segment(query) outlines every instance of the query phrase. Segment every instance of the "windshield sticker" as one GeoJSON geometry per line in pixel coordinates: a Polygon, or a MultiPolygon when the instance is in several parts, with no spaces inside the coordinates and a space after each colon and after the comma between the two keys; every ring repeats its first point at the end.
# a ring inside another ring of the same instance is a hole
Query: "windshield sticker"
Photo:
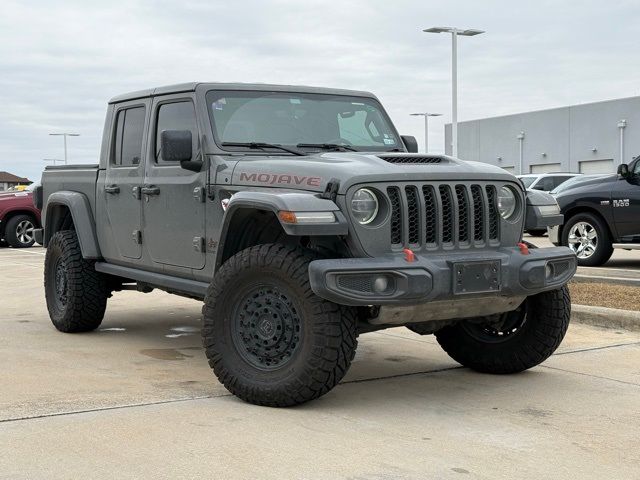
{"type": "Polygon", "coordinates": [[[391,145],[395,144],[395,141],[392,139],[388,138],[384,138],[383,140],[385,145],[391,145]]]}
{"type": "Polygon", "coordinates": [[[289,100],[291,104],[301,104],[301,100],[296,98],[290,98],[289,100]]]}
{"type": "Polygon", "coordinates": [[[224,109],[224,105],[226,105],[226,100],[225,98],[221,98],[213,103],[213,108],[216,110],[222,110],[224,109]]]}

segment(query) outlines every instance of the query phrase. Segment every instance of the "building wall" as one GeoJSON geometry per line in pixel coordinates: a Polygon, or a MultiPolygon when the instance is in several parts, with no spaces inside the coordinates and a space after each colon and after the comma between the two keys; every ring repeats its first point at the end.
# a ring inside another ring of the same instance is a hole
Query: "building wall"
{"type": "MultiPolygon", "coordinates": [[[[628,164],[634,156],[640,155],[640,96],[621,99],[463,122],[458,123],[458,155],[461,159],[485,162],[511,170],[516,174],[545,171],[614,171],[621,162],[619,121],[625,120],[623,161],[628,164]],[[522,142],[522,172],[519,172],[520,142],[522,142]],[[523,133],[522,140],[517,139],[523,133]]],[[[445,129],[445,152],[451,155],[451,124],[446,124],[445,129]]]]}

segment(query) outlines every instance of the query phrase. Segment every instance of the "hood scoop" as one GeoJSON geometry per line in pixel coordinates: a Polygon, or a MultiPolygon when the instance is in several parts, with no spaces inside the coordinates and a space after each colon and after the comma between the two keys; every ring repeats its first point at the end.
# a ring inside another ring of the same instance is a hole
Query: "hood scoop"
{"type": "Polygon", "coordinates": [[[434,164],[447,163],[447,160],[439,156],[427,155],[380,155],[377,157],[390,163],[399,164],[434,164]]]}

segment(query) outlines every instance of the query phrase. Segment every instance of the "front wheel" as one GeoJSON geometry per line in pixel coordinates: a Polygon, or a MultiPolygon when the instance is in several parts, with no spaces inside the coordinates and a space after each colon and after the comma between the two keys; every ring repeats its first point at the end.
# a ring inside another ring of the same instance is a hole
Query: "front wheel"
{"type": "Polygon", "coordinates": [[[329,302],[315,295],[309,284],[308,265],[316,257],[309,251],[280,244],[266,244],[247,249],[230,258],[216,274],[208,290],[203,309],[203,342],[209,363],[218,378],[230,392],[249,403],[280,407],[300,404],[319,397],[333,388],[345,375],[354,356],[357,343],[355,310],[329,302]]]}
{"type": "Polygon", "coordinates": [[[35,242],[35,236],[34,232],[36,225],[34,218],[29,215],[16,215],[7,221],[5,232],[6,241],[12,248],[27,248],[32,246],[35,242]]]}
{"type": "Polygon", "coordinates": [[[607,262],[613,253],[613,248],[611,238],[608,229],[602,220],[598,217],[590,213],[580,213],[568,219],[562,231],[562,245],[567,246],[573,250],[577,257],[578,265],[583,266],[598,266],[607,262]]]}
{"type": "Polygon", "coordinates": [[[568,288],[564,285],[562,288],[528,297],[517,310],[489,317],[465,320],[440,330],[435,334],[438,342],[451,358],[463,365],[477,371],[485,373],[504,374],[520,372],[536,366],[545,360],[557,349],[564,337],[569,323],[571,302],[568,288]]]}

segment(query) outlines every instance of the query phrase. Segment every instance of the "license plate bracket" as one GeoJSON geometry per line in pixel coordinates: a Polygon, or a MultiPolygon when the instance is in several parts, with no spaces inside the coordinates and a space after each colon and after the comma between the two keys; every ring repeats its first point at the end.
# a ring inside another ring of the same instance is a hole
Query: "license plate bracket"
{"type": "Polygon", "coordinates": [[[500,292],[501,288],[501,262],[497,260],[481,261],[457,262],[453,263],[453,290],[454,294],[459,295],[478,293],[500,292]]]}

